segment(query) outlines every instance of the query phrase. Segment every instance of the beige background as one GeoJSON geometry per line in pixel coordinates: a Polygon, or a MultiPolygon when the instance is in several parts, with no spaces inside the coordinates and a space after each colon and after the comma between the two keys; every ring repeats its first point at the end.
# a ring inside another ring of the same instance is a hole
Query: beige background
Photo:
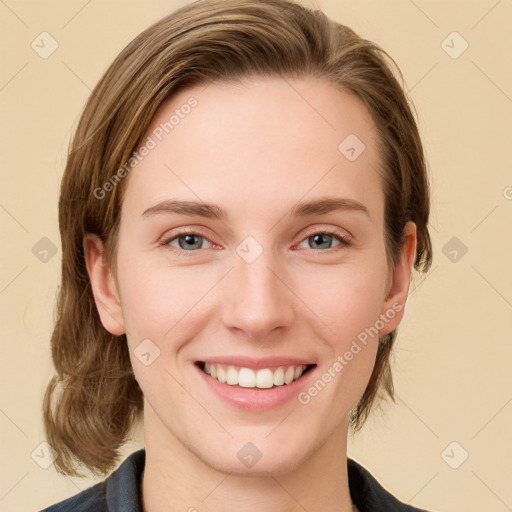
{"type": "MultiPolygon", "coordinates": [[[[336,19],[385,47],[401,66],[417,110],[431,169],[433,192],[431,227],[436,257],[430,274],[416,281],[397,343],[394,368],[398,403],[386,405],[370,419],[362,433],[350,442],[349,454],[368,468],[385,487],[404,501],[435,511],[512,511],[512,270],[512,175],[509,152],[512,140],[511,1],[350,1],[320,0],[315,3],[336,19]],[[470,47],[456,59],[444,51],[458,52],[466,40],[470,47]],[[456,469],[448,466],[460,464],[465,449],[470,457],[456,469]],[[452,36],[442,43],[454,30],[463,38],[452,36]]],[[[0,288],[2,336],[0,423],[1,456],[0,511],[34,511],[74,494],[95,482],[58,476],[52,466],[43,470],[30,456],[43,440],[40,407],[43,391],[52,373],[49,350],[55,292],[59,281],[60,247],[57,220],[57,197],[69,136],[89,92],[112,59],[135,35],[184,1],[7,1],[0,1],[2,63],[0,67],[1,165],[0,219],[3,263],[0,268],[0,288]],[[44,60],[30,46],[43,30],[58,42],[58,49],[44,60]],[[44,263],[31,251],[44,236],[59,250],[44,263]]],[[[126,455],[142,446],[141,434],[125,451],[126,455]]]]}

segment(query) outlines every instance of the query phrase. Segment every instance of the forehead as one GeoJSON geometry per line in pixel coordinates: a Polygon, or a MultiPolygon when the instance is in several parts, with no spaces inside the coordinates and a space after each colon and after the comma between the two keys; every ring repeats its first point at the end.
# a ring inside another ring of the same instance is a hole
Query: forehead
{"type": "Polygon", "coordinates": [[[334,194],[360,200],[371,199],[368,209],[382,210],[383,203],[379,155],[377,149],[377,131],[368,111],[356,96],[321,79],[253,78],[234,83],[218,82],[203,84],[182,90],[159,107],[141,143],[150,148],[129,174],[123,209],[140,215],[152,203],[171,198],[219,202],[235,209],[237,214],[255,215],[255,208],[273,203],[278,207],[291,206],[299,200],[334,194]]]}

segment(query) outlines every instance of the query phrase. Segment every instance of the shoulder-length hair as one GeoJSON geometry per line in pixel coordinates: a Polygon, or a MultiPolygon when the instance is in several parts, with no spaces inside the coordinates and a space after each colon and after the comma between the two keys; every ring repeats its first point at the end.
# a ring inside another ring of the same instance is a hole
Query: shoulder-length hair
{"type": "MultiPolygon", "coordinates": [[[[290,0],[209,0],[196,2],[179,9],[151,26],[129,43],[104,74],[88,99],[71,143],[60,190],[59,223],[62,245],[62,272],[51,348],[56,374],[48,384],[43,403],[44,426],[47,439],[58,455],[54,465],[61,474],[80,475],[75,466],[77,461],[96,474],[108,473],[119,462],[119,449],[126,441],[136,419],[140,418],[143,407],[142,393],[131,367],[126,337],[112,335],[102,326],[95,304],[84,260],[83,239],[86,232],[98,235],[104,243],[106,260],[114,271],[120,214],[125,181],[120,177],[161,103],[183,88],[216,80],[236,80],[250,75],[292,77],[318,77],[356,95],[366,106],[378,130],[385,199],[385,240],[388,262],[394,269],[402,242],[403,228],[408,220],[417,225],[416,270],[427,272],[432,262],[432,248],[428,228],[429,206],[429,184],[422,145],[413,113],[413,108],[402,87],[403,77],[393,59],[377,45],[359,36],[351,29],[330,19],[319,10],[312,10],[290,0]]],[[[397,334],[395,330],[380,340],[374,368],[364,393],[351,414],[351,426],[354,432],[361,428],[378,396],[386,394],[395,398],[389,358],[397,334]]]]}

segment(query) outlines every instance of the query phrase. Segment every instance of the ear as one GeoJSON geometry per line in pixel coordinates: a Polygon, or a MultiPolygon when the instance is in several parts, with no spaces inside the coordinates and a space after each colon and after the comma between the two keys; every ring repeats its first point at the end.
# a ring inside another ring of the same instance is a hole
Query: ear
{"type": "Polygon", "coordinates": [[[121,335],[126,333],[120,300],[116,284],[111,271],[105,260],[103,244],[100,238],[96,235],[90,234],[85,234],[83,241],[83,246],[86,265],[96,305],[102,324],[107,331],[114,335],[121,335]]]}
{"type": "Polygon", "coordinates": [[[414,264],[416,256],[417,242],[417,234],[415,222],[409,221],[404,228],[402,243],[398,260],[394,269],[391,269],[386,288],[387,293],[382,306],[381,319],[384,314],[386,321],[384,327],[379,330],[379,337],[383,337],[395,329],[400,323],[404,315],[406,302],[414,264]]]}

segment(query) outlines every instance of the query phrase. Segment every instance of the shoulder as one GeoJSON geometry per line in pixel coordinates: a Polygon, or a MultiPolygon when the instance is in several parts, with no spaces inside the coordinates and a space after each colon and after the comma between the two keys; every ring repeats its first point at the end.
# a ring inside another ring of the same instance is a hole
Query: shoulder
{"type": "Polygon", "coordinates": [[[106,512],[122,510],[128,512],[142,512],[139,484],[145,461],[145,449],[133,453],[105,480],[63,501],[45,508],[40,512],[106,512]]]}
{"type": "Polygon", "coordinates": [[[352,500],[360,511],[358,512],[428,512],[423,509],[416,508],[400,501],[382,487],[378,481],[372,476],[368,470],[352,459],[348,458],[347,460],[349,487],[352,500]]]}
{"type": "Polygon", "coordinates": [[[106,501],[105,482],[101,482],[67,499],[44,509],[40,512],[74,512],[105,511],[109,509],[106,506],[106,501]]]}

